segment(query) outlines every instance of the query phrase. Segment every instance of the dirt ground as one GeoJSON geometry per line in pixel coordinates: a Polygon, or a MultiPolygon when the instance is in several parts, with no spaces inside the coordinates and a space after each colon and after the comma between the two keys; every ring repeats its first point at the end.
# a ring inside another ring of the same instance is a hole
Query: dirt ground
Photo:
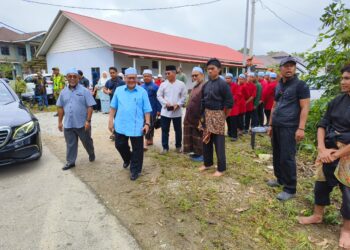
{"type": "MultiPolygon", "coordinates": [[[[172,152],[167,156],[160,156],[160,130],[156,130],[155,144],[145,155],[144,169],[141,177],[135,182],[129,181],[129,170],[122,169],[122,161],[112,142],[109,138],[107,127],[108,116],[98,113],[93,115],[92,130],[96,154],[96,161],[90,164],[86,153],[80,143],[77,167],[71,171],[76,175],[94,191],[101,201],[130,231],[143,249],[337,249],[338,225],[339,220],[338,203],[331,211],[327,225],[300,227],[294,218],[301,213],[308,214],[312,206],[312,181],[307,170],[306,176],[300,185],[298,199],[289,203],[281,204],[273,198],[278,192],[265,187],[265,181],[272,176],[271,163],[263,162],[256,157],[256,153],[265,153],[266,149],[258,147],[255,152],[249,149],[249,137],[234,144],[230,143],[228,147],[228,171],[224,178],[218,180],[212,178],[210,174],[200,174],[197,170],[198,164],[194,164],[184,156],[172,152]]],[[[53,113],[41,113],[36,115],[40,119],[44,143],[65,163],[65,144],[63,134],[57,131],[57,119],[53,117],[53,113]]],[[[174,149],[173,136],[172,134],[170,147],[174,149]]]]}

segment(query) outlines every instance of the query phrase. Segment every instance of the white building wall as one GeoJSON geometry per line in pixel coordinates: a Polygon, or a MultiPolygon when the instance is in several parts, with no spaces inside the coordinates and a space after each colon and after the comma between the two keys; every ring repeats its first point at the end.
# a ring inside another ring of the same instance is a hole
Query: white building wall
{"type": "Polygon", "coordinates": [[[53,43],[50,48],[47,54],[81,50],[92,48],[98,48],[107,46],[107,45],[77,25],[70,21],[67,22],[62,29],[58,36],[53,43]]]}
{"type": "MultiPolygon", "coordinates": [[[[198,66],[198,64],[190,63],[185,63],[177,61],[173,61],[161,60],[161,73],[164,79],[165,77],[165,69],[166,65],[171,65],[180,66],[180,62],[181,63],[182,69],[185,74],[186,74],[187,78],[186,86],[188,89],[192,89],[193,85],[191,81],[191,76],[192,70],[194,66],[198,66]]],[[[114,63],[118,70],[119,71],[121,72],[122,68],[126,68],[134,66],[133,65],[133,58],[124,54],[119,53],[115,53],[114,56],[114,63]]],[[[156,59],[153,59],[136,58],[136,68],[139,74],[142,74],[141,69],[141,67],[145,66],[152,70],[153,71],[153,75],[156,76],[159,74],[159,69],[152,69],[152,61],[160,61],[156,59]]]]}
{"type": "Polygon", "coordinates": [[[81,50],[67,52],[55,53],[51,53],[46,56],[48,71],[50,74],[52,67],[56,67],[60,68],[61,73],[65,74],[68,69],[74,67],[83,71],[84,75],[89,79],[90,83],[92,80],[91,68],[96,67],[100,68],[100,74],[104,71],[108,72],[108,68],[114,65],[114,61],[113,52],[110,48],[106,47],[102,48],[96,48],[81,50]]]}

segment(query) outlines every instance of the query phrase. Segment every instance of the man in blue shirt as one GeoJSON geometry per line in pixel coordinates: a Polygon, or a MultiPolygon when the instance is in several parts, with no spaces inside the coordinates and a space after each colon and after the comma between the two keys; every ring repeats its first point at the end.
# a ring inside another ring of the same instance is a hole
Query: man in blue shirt
{"type": "Polygon", "coordinates": [[[145,136],[146,142],[146,146],[153,145],[154,129],[154,124],[157,118],[160,114],[161,108],[161,106],[157,98],[157,92],[159,88],[153,81],[153,75],[151,70],[146,68],[143,72],[144,85],[143,83],[142,87],[147,91],[150,102],[152,108],[151,119],[151,126],[149,131],[145,136]]]}
{"type": "Polygon", "coordinates": [[[93,109],[93,107],[96,103],[88,89],[84,88],[79,82],[79,78],[78,71],[74,68],[68,70],[66,77],[69,83],[69,85],[62,90],[56,104],[58,109],[58,127],[59,131],[64,132],[67,147],[66,158],[67,163],[63,168],[63,170],[67,170],[75,166],[75,162],[77,157],[78,143],[78,137],[79,137],[84,147],[89,155],[89,161],[91,162],[95,160],[93,141],[91,137],[91,120],[93,109]],[[63,122],[63,116],[64,118],[64,125],[63,122]]]}
{"type": "Polygon", "coordinates": [[[121,86],[116,89],[111,104],[111,108],[109,116],[109,130],[115,133],[115,146],[124,161],[123,167],[126,168],[130,165],[130,170],[131,174],[130,179],[134,181],[138,178],[142,170],[144,150],[143,139],[143,135],[148,133],[150,126],[150,114],[152,110],[147,92],[141,87],[137,85],[137,71],[133,68],[128,68],[125,72],[126,82],[126,86],[121,86]],[[132,148],[132,153],[130,149],[128,142],[130,137],[132,148]]]}

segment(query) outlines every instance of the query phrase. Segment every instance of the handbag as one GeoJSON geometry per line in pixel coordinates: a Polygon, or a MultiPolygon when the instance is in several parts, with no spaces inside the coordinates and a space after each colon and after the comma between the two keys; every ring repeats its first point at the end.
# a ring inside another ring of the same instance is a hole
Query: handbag
{"type": "Polygon", "coordinates": [[[159,129],[161,126],[161,117],[157,117],[155,121],[154,122],[154,127],[155,129],[159,129]]]}

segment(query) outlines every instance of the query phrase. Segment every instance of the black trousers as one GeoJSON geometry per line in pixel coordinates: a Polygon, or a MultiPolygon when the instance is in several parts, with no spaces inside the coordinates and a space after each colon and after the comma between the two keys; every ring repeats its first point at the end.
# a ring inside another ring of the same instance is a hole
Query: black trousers
{"type": "Polygon", "coordinates": [[[271,110],[266,110],[265,108],[264,112],[267,120],[266,124],[268,125],[270,120],[271,110]]]}
{"type": "Polygon", "coordinates": [[[181,148],[182,146],[182,117],[170,118],[163,116],[161,116],[162,139],[162,143],[163,149],[168,150],[169,150],[169,134],[171,121],[173,121],[173,127],[174,125],[176,143],[175,144],[176,148],[181,148]]]}
{"type": "Polygon", "coordinates": [[[144,143],[143,136],[133,137],[129,137],[122,134],[116,133],[115,134],[115,146],[118,151],[123,159],[124,163],[129,163],[130,161],[130,171],[132,174],[141,173],[143,164],[144,150],[144,143]],[[132,151],[130,150],[129,143],[128,144],[129,139],[130,139],[132,147],[132,151]]]}
{"type": "Polygon", "coordinates": [[[226,119],[229,119],[230,127],[231,134],[229,136],[233,138],[237,138],[238,136],[238,130],[239,116],[230,116],[226,119]]]}
{"type": "Polygon", "coordinates": [[[250,127],[252,120],[253,115],[253,111],[247,111],[245,114],[244,125],[244,129],[248,131],[250,127]]]}
{"type": "Polygon", "coordinates": [[[244,115],[246,114],[243,113],[241,114],[239,114],[238,119],[238,129],[243,130],[244,130],[244,115]]]}
{"type": "Polygon", "coordinates": [[[212,134],[210,140],[207,144],[203,143],[203,149],[204,165],[207,167],[211,166],[214,164],[213,159],[214,148],[213,144],[215,145],[215,149],[218,163],[218,171],[223,173],[226,169],[226,165],[225,144],[225,137],[224,135],[220,135],[212,134]]]}
{"type": "Polygon", "coordinates": [[[150,140],[153,139],[154,135],[155,128],[154,125],[157,116],[156,115],[152,116],[151,114],[150,119],[150,126],[149,131],[145,136],[146,140],[150,140]]]}
{"type": "Polygon", "coordinates": [[[96,103],[97,104],[93,105],[93,110],[97,111],[101,111],[101,100],[96,98],[94,95],[94,99],[96,103]]]}
{"type": "Polygon", "coordinates": [[[228,132],[228,136],[231,137],[232,137],[232,132],[231,121],[230,117],[227,117],[226,120],[228,132]]]}
{"type": "Polygon", "coordinates": [[[258,122],[258,126],[264,126],[264,103],[260,103],[257,108],[258,122]]]}
{"type": "Polygon", "coordinates": [[[258,114],[258,110],[257,108],[253,110],[252,115],[251,126],[252,128],[255,127],[259,126],[259,119],[258,114]]]}
{"type": "Polygon", "coordinates": [[[334,174],[334,172],[338,164],[338,161],[328,164],[323,164],[323,171],[326,181],[316,181],[314,189],[315,205],[325,206],[330,205],[330,195],[334,188],[339,185],[340,189],[342,193],[342,200],[341,213],[344,219],[350,220],[350,188],[344,185],[338,181],[334,174]]]}
{"type": "Polygon", "coordinates": [[[273,161],[274,173],[276,177],[278,182],[283,186],[283,191],[292,194],[296,193],[297,178],[296,159],[296,144],[295,135],[297,128],[277,127],[273,127],[272,133],[273,161]]]}

